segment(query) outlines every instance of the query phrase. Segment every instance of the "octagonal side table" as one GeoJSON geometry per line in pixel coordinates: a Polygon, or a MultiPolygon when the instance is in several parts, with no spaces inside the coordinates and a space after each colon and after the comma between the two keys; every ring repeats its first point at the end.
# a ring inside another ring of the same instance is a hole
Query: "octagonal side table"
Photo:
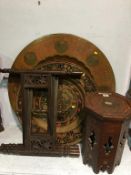
{"type": "Polygon", "coordinates": [[[129,121],[131,117],[131,108],[126,98],[118,94],[114,93],[99,93],[95,92],[97,93],[91,93],[87,94],[85,102],[85,116],[83,133],[82,152],[83,159],[83,163],[92,166],[94,172],[98,174],[101,169],[101,171],[105,171],[105,170],[109,173],[113,172],[115,166],[120,164],[121,159],[125,142],[127,136],[129,121]]]}

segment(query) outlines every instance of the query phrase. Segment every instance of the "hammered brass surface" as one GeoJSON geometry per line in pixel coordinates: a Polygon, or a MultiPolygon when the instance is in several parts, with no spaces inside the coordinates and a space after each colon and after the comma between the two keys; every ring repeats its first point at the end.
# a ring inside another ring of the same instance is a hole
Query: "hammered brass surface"
{"type": "MultiPolygon", "coordinates": [[[[83,107],[84,103],[84,93],[97,90],[110,91],[115,91],[115,81],[113,72],[111,67],[108,61],[102,52],[98,48],[88,41],[79,37],[73,35],[67,34],[55,34],[51,35],[45,36],[33,42],[24,48],[15,60],[12,69],[23,69],[54,70],[63,70],[68,72],[75,71],[82,71],[83,75],[80,81],[66,80],[62,80],[60,81],[58,97],[58,115],[56,133],[57,131],[57,141],[62,144],[71,144],[78,143],[81,139],[81,135],[80,126],[82,118],[80,112],[83,107]]],[[[33,109],[34,111],[32,115],[32,133],[41,133],[46,132],[47,128],[47,106],[46,99],[47,101],[46,92],[35,92],[33,100],[33,109]]],[[[8,88],[9,92],[9,96],[12,107],[17,114],[18,117],[21,118],[21,99],[20,95],[21,93],[20,78],[12,75],[9,75],[9,84],[8,88]]]]}

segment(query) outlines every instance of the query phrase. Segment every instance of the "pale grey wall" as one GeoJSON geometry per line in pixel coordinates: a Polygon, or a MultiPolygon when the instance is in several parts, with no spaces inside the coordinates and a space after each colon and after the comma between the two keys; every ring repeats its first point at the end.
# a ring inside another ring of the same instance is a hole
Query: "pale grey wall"
{"type": "MultiPolygon", "coordinates": [[[[33,40],[46,34],[57,33],[70,33],[81,36],[89,40],[98,46],[105,54],[108,58],[113,68],[115,74],[117,87],[117,92],[124,94],[127,89],[129,80],[131,60],[131,1],[129,0],[74,0],[40,0],[41,4],[42,5],[38,5],[38,0],[0,0],[0,55],[3,67],[10,67],[13,61],[22,48],[33,40]]],[[[4,100],[0,99],[2,102],[4,100]]]]}

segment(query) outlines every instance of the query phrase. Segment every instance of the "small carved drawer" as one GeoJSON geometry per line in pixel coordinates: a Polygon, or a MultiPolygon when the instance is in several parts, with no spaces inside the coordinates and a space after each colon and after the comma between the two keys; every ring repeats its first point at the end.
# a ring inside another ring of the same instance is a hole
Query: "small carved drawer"
{"type": "Polygon", "coordinates": [[[95,92],[97,93],[91,93],[87,94],[85,102],[85,116],[83,133],[82,152],[83,159],[83,163],[92,166],[93,170],[95,173],[99,173],[100,170],[103,171],[107,170],[108,173],[112,173],[114,169],[115,166],[120,164],[122,154],[125,142],[127,135],[128,128],[130,117],[131,119],[131,109],[128,102],[125,97],[115,93],[99,93],[95,92]]]}

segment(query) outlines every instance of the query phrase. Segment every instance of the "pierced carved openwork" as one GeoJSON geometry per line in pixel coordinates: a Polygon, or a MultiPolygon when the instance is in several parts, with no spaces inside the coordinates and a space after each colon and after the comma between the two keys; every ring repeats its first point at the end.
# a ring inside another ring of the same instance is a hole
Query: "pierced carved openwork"
{"type": "Polygon", "coordinates": [[[94,131],[91,131],[91,133],[88,139],[91,147],[92,150],[93,148],[96,143],[96,136],[94,131]]]}
{"type": "MultiPolygon", "coordinates": [[[[92,76],[89,70],[85,67],[83,63],[78,61],[74,58],[70,58],[70,57],[65,55],[63,56],[56,56],[47,58],[43,61],[39,62],[39,64],[35,66],[34,70],[39,71],[52,71],[69,73],[76,72],[83,72],[83,73],[80,79],[74,79],[70,77],[65,76],[64,79],[61,77],[59,77],[58,92],[57,101],[58,101],[57,105],[57,109],[58,113],[57,112],[56,131],[56,136],[57,134],[56,140],[58,144],[68,145],[72,145],[81,141],[81,123],[83,119],[80,115],[81,110],[84,106],[84,97],[86,92],[96,91],[96,87],[92,76]]],[[[48,107],[48,93],[47,86],[48,82],[46,77],[42,75],[38,75],[37,74],[35,78],[34,75],[28,75],[26,82],[26,84],[30,83],[30,86],[34,87],[38,87],[39,85],[44,88],[44,90],[39,88],[33,90],[32,115],[31,113],[32,123],[32,133],[34,134],[43,133],[47,133],[47,129],[48,127],[47,123],[48,107]]],[[[22,119],[22,115],[21,111],[22,107],[22,95],[21,88],[19,85],[18,93],[16,97],[16,108],[18,116],[22,119]]]]}
{"type": "Polygon", "coordinates": [[[111,138],[109,135],[107,143],[104,144],[105,153],[106,155],[110,154],[112,150],[114,147],[112,140],[112,136],[111,138]]]}
{"type": "Polygon", "coordinates": [[[29,87],[33,86],[31,87],[35,88],[39,87],[39,89],[42,88],[47,88],[48,86],[48,77],[44,75],[40,74],[42,75],[39,75],[35,74],[37,75],[28,74],[25,79],[24,82],[25,86],[28,86],[26,87],[31,86],[29,87]]]}
{"type": "MultiPolygon", "coordinates": [[[[24,70],[26,71],[11,70],[9,69],[4,69],[0,72],[7,73],[20,74],[21,84],[21,110],[23,129],[23,144],[4,144],[0,146],[0,151],[9,153],[7,152],[22,154],[27,154],[32,155],[36,154],[47,155],[55,155],[59,156],[66,155],[78,156],[79,154],[79,150],[77,145],[69,146],[63,146],[59,143],[58,143],[56,135],[56,128],[57,120],[59,109],[57,103],[58,105],[58,91],[59,77],[61,80],[66,77],[67,80],[69,76],[72,79],[78,79],[82,76],[82,72],[74,72],[68,73],[60,71],[48,71],[34,70],[32,74],[31,71],[24,70]],[[35,90],[36,94],[44,91],[45,93],[45,89],[47,92],[46,100],[46,104],[45,103],[45,96],[44,98],[44,102],[42,106],[46,105],[46,107],[49,110],[41,111],[42,113],[46,111],[46,118],[47,126],[46,133],[37,132],[33,133],[32,113],[33,115],[34,111],[35,113],[39,112],[40,108],[35,111],[34,110],[34,104],[38,101],[34,101],[34,92],[35,90]]],[[[71,132],[69,134],[70,138],[75,133],[71,132]]],[[[66,104],[65,106],[62,106],[62,108],[66,108],[66,104]]],[[[74,110],[74,105],[73,108],[74,110]]],[[[68,139],[66,142],[67,143],[68,139]]]]}

